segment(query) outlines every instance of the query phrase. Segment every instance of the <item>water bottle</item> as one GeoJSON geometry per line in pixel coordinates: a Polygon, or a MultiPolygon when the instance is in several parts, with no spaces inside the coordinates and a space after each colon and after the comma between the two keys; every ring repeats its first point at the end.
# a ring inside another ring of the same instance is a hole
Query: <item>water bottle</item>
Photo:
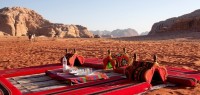
{"type": "Polygon", "coordinates": [[[63,66],[63,70],[64,74],[67,70],[69,70],[70,67],[67,65],[67,60],[65,56],[64,55],[62,62],[63,66]]]}

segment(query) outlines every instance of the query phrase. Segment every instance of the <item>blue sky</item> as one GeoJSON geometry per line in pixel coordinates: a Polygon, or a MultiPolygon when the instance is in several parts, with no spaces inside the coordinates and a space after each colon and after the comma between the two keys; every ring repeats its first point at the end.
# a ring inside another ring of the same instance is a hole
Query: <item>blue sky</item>
{"type": "Polygon", "coordinates": [[[17,6],[24,7],[35,10],[36,12],[40,14],[46,19],[52,22],[56,23],[73,24],[77,24],[85,26],[90,30],[109,30],[111,31],[115,29],[119,29],[132,28],[139,32],[139,33],[152,30],[151,29],[152,25],[156,22],[167,19],[172,17],[176,17],[184,14],[189,13],[197,9],[200,9],[200,0],[0,0],[0,8],[17,6]]]}

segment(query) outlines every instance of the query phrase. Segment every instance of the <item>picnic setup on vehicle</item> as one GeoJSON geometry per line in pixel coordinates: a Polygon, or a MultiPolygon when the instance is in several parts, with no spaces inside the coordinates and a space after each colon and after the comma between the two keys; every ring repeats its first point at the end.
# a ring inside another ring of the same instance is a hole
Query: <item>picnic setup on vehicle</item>
{"type": "Polygon", "coordinates": [[[117,53],[113,53],[109,49],[106,57],[102,59],[98,58],[86,58],[83,56],[78,54],[74,48],[72,53],[66,48],[66,54],[61,58],[59,64],[51,64],[47,65],[30,67],[16,69],[0,70],[0,94],[3,95],[65,95],[86,95],[90,94],[113,95],[126,95],[141,94],[146,92],[160,87],[173,86],[187,86],[192,87],[199,83],[200,77],[200,71],[189,70],[187,69],[168,66],[163,66],[157,61],[157,57],[155,54],[152,61],[144,61],[138,60],[138,55],[135,53],[134,55],[130,55],[126,52],[126,48],[123,48],[122,52],[117,53]]]}

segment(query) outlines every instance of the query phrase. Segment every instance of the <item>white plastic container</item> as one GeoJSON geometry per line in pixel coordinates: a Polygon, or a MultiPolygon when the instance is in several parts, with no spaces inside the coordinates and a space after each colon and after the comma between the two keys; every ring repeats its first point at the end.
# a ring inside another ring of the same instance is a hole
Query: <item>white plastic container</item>
{"type": "Polygon", "coordinates": [[[65,56],[64,56],[62,60],[63,67],[63,71],[65,74],[68,70],[69,71],[70,68],[67,64],[67,60],[65,56]]]}

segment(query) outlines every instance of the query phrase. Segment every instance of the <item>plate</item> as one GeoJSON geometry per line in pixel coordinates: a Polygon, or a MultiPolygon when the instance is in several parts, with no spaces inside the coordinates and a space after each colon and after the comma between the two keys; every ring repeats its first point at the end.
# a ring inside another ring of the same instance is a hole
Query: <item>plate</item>
{"type": "Polygon", "coordinates": [[[77,76],[85,76],[87,74],[83,74],[82,74],[77,73],[73,75],[77,76]]]}
{"type": "Polygon", "coordinates": [[[68,72],[71,74],[75,74],[79,71],[70,71],[72,72],[68,72]]]}

